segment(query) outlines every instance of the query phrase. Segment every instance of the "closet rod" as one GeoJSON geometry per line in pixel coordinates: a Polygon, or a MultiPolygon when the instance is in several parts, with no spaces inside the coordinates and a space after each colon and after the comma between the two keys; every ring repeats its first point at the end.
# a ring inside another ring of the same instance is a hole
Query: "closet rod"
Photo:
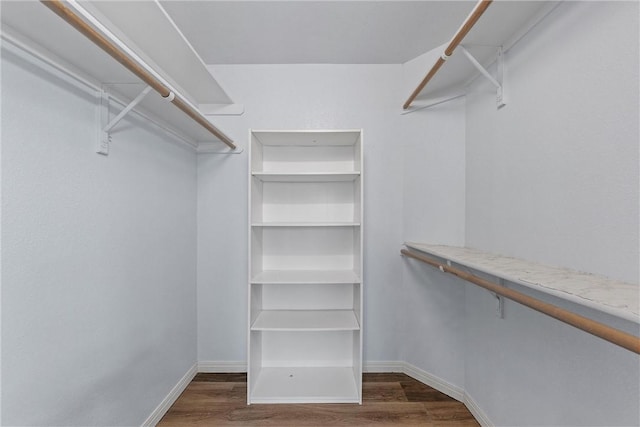
{"type": "Polygon", "coordinates": [[[568,324],[640,355],[640,338],[609,326],[582,316],[514,290],[504,287],[461,270],[441,263],[429,257],[402,248],[401,254],[438,268],[442,271],[451,274],[497,294],[568,324]]]}
{"type": "Polygon", "coordinates": [[[233,150],[237,147],[230,138],[210,123],[203,115],[193,108],[178,95],[146,70],[143,65],[134,61],[124,52],[105,37],[94,29],[81,18],[68,8],[64,4],[62,0],[41,0],[42,3],[111,56],[157,92],[164,98],[170,101],[192,119],[223,142],[233,150]]]}
{"type": "Polygon", "coordinates": [[[431,69],[412,93],[403,105],[404,110],[408,109],[415,99],[422,91],[429,81],[430,81],[440,68],[453,53],[456,48],[476,23],[492,2],[494,0],[479,0],[475,7],[451,40],[441,56],[432,67],[431,69]]]}

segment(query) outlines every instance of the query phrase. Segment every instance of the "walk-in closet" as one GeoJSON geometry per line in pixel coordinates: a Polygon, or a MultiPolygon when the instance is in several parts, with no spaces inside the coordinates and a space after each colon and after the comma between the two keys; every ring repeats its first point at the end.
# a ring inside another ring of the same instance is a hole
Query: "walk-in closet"
{"type": "Polygon", "coordinates": [[[0,126],[0,426],[416,426],[640,426],[640,3],[636,1],[522,1],[500,0],[366,1],[0,0],[0,126]]]}

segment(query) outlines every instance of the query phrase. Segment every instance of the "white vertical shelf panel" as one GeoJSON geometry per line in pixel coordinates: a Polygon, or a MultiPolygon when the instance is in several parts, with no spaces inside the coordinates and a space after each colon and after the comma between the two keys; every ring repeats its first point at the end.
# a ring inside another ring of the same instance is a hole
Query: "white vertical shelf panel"
{"type": "Polygon", "coordinates": [[[251,131],[250,135],[249,260],[249,344],[248,403],[361,402],[362,372],[362,278],[362,131],[251,131]]]}

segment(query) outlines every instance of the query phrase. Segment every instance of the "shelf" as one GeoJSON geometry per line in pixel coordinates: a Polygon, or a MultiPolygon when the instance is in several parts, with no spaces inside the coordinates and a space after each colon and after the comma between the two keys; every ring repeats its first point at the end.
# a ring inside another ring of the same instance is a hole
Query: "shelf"
{"type": "Polygon", "coordinates": [[[261,272],[252,277],[251,284],[356,284],[360,283],[360,278],[353,270],[270,270],[261,272]]]}
{"type": "Polygon", "coordinates": [[[275,368],[263,367],[259,372],[254,388],[250,391],[251,398],[250,403],[360,403],[358,388],[352,367],[307,367],[275,368]]]}
{"type": "Polygon", "coordinates": [[[210,72],[206,65],[158,1],[128,1],[124,2],[104,1],[84,2],[85,8],[104,23],[109,25],[119,38],[131,41],[132,48],[148,62],[154,63],[166,73],[165,78],[170,79],[173,84],[194,97],[190,100],[197,104],[231,104],[232,101],[210,72]],[[144,25],[141,25],[141,17],[144,17],[144,25]]]}
{"type": "Polygon", "coordinates": [[[259,313],[251,328],[252,331],[351,331],[361,329],[353,310],[266,310],[259,313]]]}
{"type": "Polygon", "coordinates": [[[289,222],[264,222],[262,223],[252,223],[252,227],[359,227],[361,223],[351,222],[289,222]]]}
{"type": "Polygon", "coordinates": [[[593,274],[585,273],[559,267],[555,267],[485,252],[469,248],[406,242],[407,247],[426,253],[507,281],[521,285],[544,293],[607,313],[640,324],[639,306],[640,302],[640,294],[638,285],[615,280],[593,274]]]}
{"type": "Polygon", "coordinates": [[[318,146],[352,146],[357,144],[361,134],[361,130],[356,129],[354,130],[323,130],[319,131],[309,130],[253,130],[254,135],[261,145],[266,146],[292,146],[296,147],[305,146],[309,147],[318,146]]]}
{"type": "Polygon", "coordinates": [[[252,175],[263,182],[330,182],[353,181],[360,176],[360,172],[345,172],[299,173],[287,173],[265,172],[252,172],[252,175]]]}
{"type": "MultiPolygon", "coordinates": [[[[81,6],[106,27],[197,107],[201,104],[230,104],[231,100],[181,34],[164,12],[159,1],[145,2],[82,2],[81,6]]],[[[2,2],[2,33],[26,48],[58,64],[70,73],[81,78],[96,88],[104,87],[108,93],[125,102],[132,101],[146,85],[131,72],[41,3],[36,1],[2,2]]],[[[193,141],[213,141],[217,140],[209,132],[157,93],[151,92],[134,109],[164,124],[193,141]]]]}

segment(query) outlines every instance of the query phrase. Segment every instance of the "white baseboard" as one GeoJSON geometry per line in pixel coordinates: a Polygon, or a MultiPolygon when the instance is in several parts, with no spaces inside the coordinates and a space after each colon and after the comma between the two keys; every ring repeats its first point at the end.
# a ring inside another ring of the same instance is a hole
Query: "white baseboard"
{"type": "Polygon", "coordinates": [[[167,396],[162,401],[154,410],[142,424],[143,427],[154,426],[159,423],[159,422],[173,404],[190,383],[197,373],[197,364],[194,364],[185,374],[171,390],[167,396]]]}
{"type": "Polygon", "coordinates": [[[395,372],[404,373],[404,363],[396,361],[371,361],[363,363],[363,372],[370,373],[374,373],[395,372]]]}
{"type": "Polygon", "coordinates": [[[406,362],[402,362],[404,366],[404,373],[409,376],[463,403],[464,395],[464,390],[440,378],[414,366],[406,362]]]}
{"type": "Polygon", "coordinates": [[[246,361],[199,361],[197,366],[198,372],[207,373],[243,373],[247,372],[247,366],[246,361]]]}
{"type": "Polygon", "coordinates": [[[494,425],[471,396],[465,392],[463,402],[467,408],[482,427],[493,427],[494,425]]]}

